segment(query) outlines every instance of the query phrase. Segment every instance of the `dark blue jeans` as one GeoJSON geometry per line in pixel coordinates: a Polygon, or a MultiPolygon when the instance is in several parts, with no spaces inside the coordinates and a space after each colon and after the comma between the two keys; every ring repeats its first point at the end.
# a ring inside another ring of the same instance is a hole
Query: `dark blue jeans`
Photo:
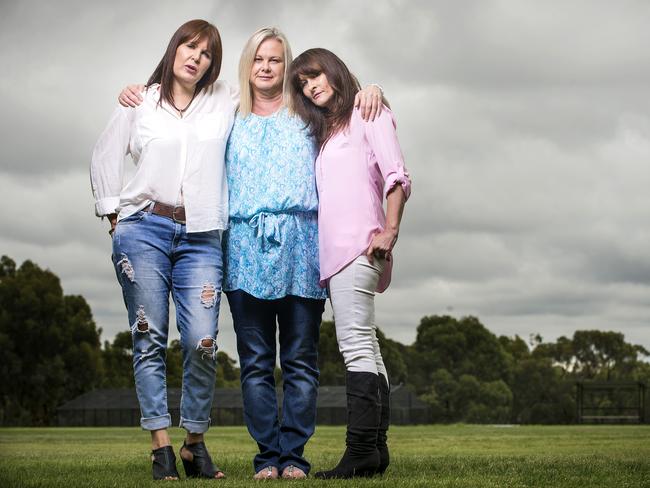
{"type": "Polygon", "coordinates": [[[319,331],[325,300],[289,296],[273,300],[259,299],[241,290],[226,292],[235,328],[241,371],[241,379],[245,419],[249,432],[258,444],[259,451],[253,462],[256,473],[267,466],[274,466],[281,470],[292,464],[308,473],[311,466],[303,456],[304,446],[315,430],[319,370],[317,364],[319,331]],[[282,372],[284,400],[282,406],[282,419],[278,414],[278,403],[275,386],[274,371],[276,360],[276,319],[279,330],[280,364],[282,372]]]}

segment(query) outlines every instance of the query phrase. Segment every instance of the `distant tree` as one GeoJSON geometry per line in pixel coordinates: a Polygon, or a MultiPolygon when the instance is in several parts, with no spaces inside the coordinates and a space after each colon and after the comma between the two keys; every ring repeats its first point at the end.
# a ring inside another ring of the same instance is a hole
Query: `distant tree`
{"type": "Polygon", "coordinates": [[[619,332],[591,330],[575,331],[572,342],[575,361],[573,368],[574,372],[585,378],[598,378],[606,380],[629,377],[638,365],[640,357],[649,355],[648,350],[639,345],[635,345],[625,342],[623,334],[619,332]]]}
{"type": "Polygon", "coordinates": [[[451,373],[445,369],[441,368],[432,373],[430,377],[431,386],[420,398],[430,405],[434,421],[439,422],[451,422],[457,420],[458,414],[456,410],[455,400],[457,395],[458,387],[458,383],[451,373]]]}
{"type": "Polygon", "coordinates": [[[535,357],[551,358],[556,366],[560,366],[566,374],[570,375],[574,379],[596,379],[603,380],[630,379],[643,362],[642,359],[650,355],[646,348],[626,342],[623,334],[618,332],[593,330],[575,331],[572,339],[562,336],[554,343],[536,343],[531,355],[535,357]]]}
{"type": "Polygon", "coordinates": [[[81,296],[64,296],[58,277],[48,270],[43,270],[30,261],[25,261],[19,268],[7,255],[0,258],[0,345],[2,349],[2,360],[0,364],[0,420],[4,425],[15,424],[46,425],[52,420],[57,406],[101,384],[102,366],[99,338],[101,331],[96,328],[89,306],[81,296]]]}
{"type": "Polygon", "coordinates": [[[222,388],[240,388],[240,369],[236,367],[236,361],[228,356],[228,354],[222,351],[219,351],[216,358],[217,362],[216,386],[222,388]]]}
{"type": "Polygon", "coordinates": [[[428,316],[422,318],[417,330],[416,340],[407,359],[409,380],[419,393],[424,393],[430,386],[429,377],[431,372],[441,369],[448,370],[456,379],[465,374],[473,376],[482,382],[504,380],[507,384],[509,373],[509,357],[497,338],[475,317],[464,317],[459,320],[449,316],[428,316]]]}
{"type": "Polygon", "coordinates": [[[440,369],[431,375],[432,385],[430,391],[420,397],[432,407],[433,421],[444,422],[494,423],[510,423],[513,396],[507,384],[501,380],[497,380],[489,382],[481,382],[475,376],[463,374],[456,380],[446,369],[440,369]]]}
{"type": "MultiPolygon", "coordinates": [[[[519,345],[521,352],[518,360],[513,362],[513,376],[511,387],[514,396],[513,413],[513,421],[523,423],[567,423],[575,420],[575,380],[630,380],[638,377],[638,372],[644,370],[647,364],[641,359],[649,354],[645,348],[625,342],[623,334],[609,331],[586,330],[575,332],[573,338],[560,337],[554,342],[543,342],[541,336],[536,335],[531,339],[532,350],[528,356],[519,345]]],[[[506,346],[508,339],[503,337],[502,342],[508,351],[512,350],[512,344],[506,346]]],[[[624,401],[622,398],[607,398],[603,401],[624,401]]]]}
{"type": "Polygon", "coordinates": [[[505,352],[509,354],[512,360],[516,361],[520,361],[526,359],[530,357],[530,351],[528,346],[524,340],[517,335],[513,339],[506,336],[500,336],[498,340],[505,352]]]}
{"type": "Polygon", "coordinates": [[[473,381],[467,382],[468,392],[475,392],[474,396],[466,405],[462,420],[469,423],[499,423],[501,424],[510,422],[513,399],[513,395],[507,384],[502,380],[498,380],[487,382],[478,382],[469,375],[463,375],[460,379],[460,390],[463,391],[464,381],[467,377],[473,381]]]}
{"type": "Polygon", "coordinates": [[[510,385],[513,395],[512,423],[568,423],[573,421],[575,416],[574,382],[567,379],[564,371],[561,367],[554,364],[551,358],[530,355],[530,357],[516,362],[513,369],[513,377],[510,385]]]}
{"type": "Polygon", "coordinates": [[[112,345],[109,341],[104,341],[104,346],[102,350],[102,354],[104,369],[104,373],[101,385],[104,388],[133,388],[134,384],[132,354],[132,337],[130,331],[122,331],[115,335],[112,345]]]}

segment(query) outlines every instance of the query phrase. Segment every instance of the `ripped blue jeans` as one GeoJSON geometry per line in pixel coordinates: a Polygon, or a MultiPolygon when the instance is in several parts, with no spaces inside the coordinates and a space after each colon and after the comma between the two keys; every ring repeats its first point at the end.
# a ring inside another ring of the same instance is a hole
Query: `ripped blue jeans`
{"type": "Polygon", "coordinates": [[[168,428],[172,423],[168,412],[165,361],[168,338],[169,298],[171,293],[176,309],[176,320],[181,339],[183,363],[183,379],[180,412],[180,426],[192,433],[203,433],[209,428],[216,372],[216,341],[222,282],[222,255],[219,230],[187,234],[185,225],[144,210],[121,220],[113,233],[113,262],[126,305],[133,339],[133,364],[136,389],[141,411],[141,427],[147,431],[168,428]]]}

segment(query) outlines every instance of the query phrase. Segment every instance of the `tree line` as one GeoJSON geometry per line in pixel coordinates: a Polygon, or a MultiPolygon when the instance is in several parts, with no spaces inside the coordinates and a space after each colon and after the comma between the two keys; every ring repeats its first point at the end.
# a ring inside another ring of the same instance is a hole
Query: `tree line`
{"type": "MultiPolygon", "coordinates": [[[[520,337],[496,336],[475,317],[455,318],[447,315],[424,316],[418,325],[415,342],[407,346],[387,338],[380,332],[378,336],[384,359],[392,384],[401,383],[412,389],[431,407],[433,421],[438,422],[498,423],[570,423],[576,420],[576,381],[641,381],[650,387],[650,363],[644,360],[650,355],[646,348],[626,342],[622,332],[587,330],[576,331],[571,338],[561,337],[554,342],[544,342],[540,335],[533,335],[527,342],[520,337]]],[[[321,335],[321,381],[328,384],[344,384],[344,369],[335,344],[333,323],[324,323],[321,335]]],[[[593,400],[601,406],[631,405],[635,394],[619,393],[617,399],[604,395],[593,400]]]]}
{"type": "MultiPolygon", "coordinates": [[[[545,342],[539,334],[526,341],[519,337],[496,336],[475,317],[456,318],[444,315],[422,317],[413,345],[405,345],[388,338],[378,329],[378,337],[391,382],[411,389],[430,406],[433,420],[437,422],[512,423],[569,423],[575,420],[575,382],[579,380],[636,380],[650,385],[650,363],[644,361],[650,354],[644,347],[626,342],[623,334],[609,331],[588,330],[576,331],[571,338],[561,337],[554,342],[545,342]]],[[[129,330],[118,333],[111,342],[100,340],[102,331],[94,322],[90,307],[81,295],[64,295],[58,276],[27,260],[19,267],[6,255],[0,259],[0,378],[0,425],[47,425],[54,422],[57,406],[95,388],[133,388],[131,334],[129,330]]],[[[320,381],[322,385],[343,385],[345,380],[344,364],[336,343],[334,323],[326,320],[321,327],[319,350],[320,381]]],[[[234,359],[219,350],[216,383],[217,387],[239,387],[239,370],[234,359]]],[[[180,388],[182,375],[181,348],[178,340],[170,342],[167,354],[167,385],[180,388]]],[[[279,369],[275,379],[281,384],[279,369]]]]}

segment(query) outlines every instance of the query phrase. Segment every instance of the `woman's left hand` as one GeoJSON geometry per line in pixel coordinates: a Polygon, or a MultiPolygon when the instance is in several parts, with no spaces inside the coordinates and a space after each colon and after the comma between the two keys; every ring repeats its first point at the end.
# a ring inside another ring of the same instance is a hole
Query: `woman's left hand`
{"type": "Polygon", "coordinates": [[[371,264],[374,262],[374,258],[385,258],[386,260],[390,260],[392,250],[397,240],[398,236],[397,232],[387,229],[374,235],[366,253],[368,260],[371,264]]]}
{"type": "Polygon", "coordinates": [[[382,108],[382,98],[383,94],[381,88],[376,85],[370,85],[357,93],[355,97],[354,106],[360,109],[362,118],[366,121],[372,121],[381,114],[382,108]]]}

